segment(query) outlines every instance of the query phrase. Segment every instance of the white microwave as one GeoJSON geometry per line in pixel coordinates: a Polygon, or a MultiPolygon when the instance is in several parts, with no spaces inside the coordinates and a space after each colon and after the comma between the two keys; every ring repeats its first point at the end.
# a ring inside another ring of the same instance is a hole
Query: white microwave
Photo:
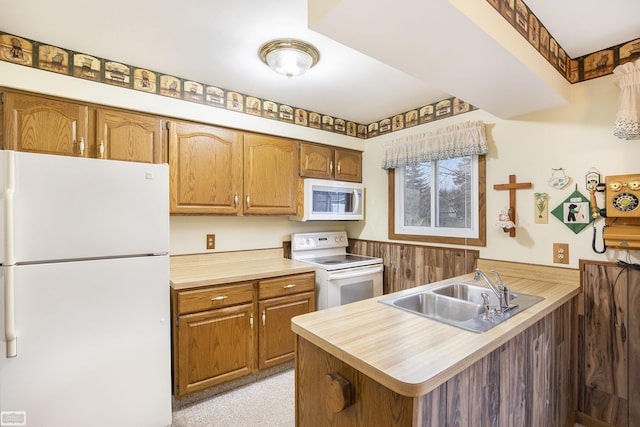
{"type": "Polygon", "coordinates": [[[302,205],[300,205],[298,215],[290,218],[295,220],[304,221],[331,220],[362,220],[364,217],[363,213],[364,209],[364,188],[361,183],[357,183],[317,179],[305,178],[303,184],[302,205]]]}

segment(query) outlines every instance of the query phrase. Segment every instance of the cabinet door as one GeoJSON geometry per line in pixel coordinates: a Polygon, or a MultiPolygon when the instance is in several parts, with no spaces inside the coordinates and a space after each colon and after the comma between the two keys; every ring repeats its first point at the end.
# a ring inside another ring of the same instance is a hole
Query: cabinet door
{"type": "Polygon", "coordinates": [[[334,151],[333,147],[302,143],[300,146],[300,176],[308,178],[329,179],[333,179],[334,165],[334,151]]]}
{"type": "Polygon", "coordinates": [[[4,115],[5,137],[5,148],[18,151],[74,156],[87,156],[88,138],[88,106],[69,102],[55,100],[44,97],[34,96],[12,93],[5,93],[4,115]]]}
{"type": "Polygon", "coordinates": [[[204,389],[251,373],[254,368],[254,337],[253,304],[245,304],[237,306],[180,316],[178,323],[177,379],[173,378],[178,388],[174,392],[176,396],[182,396],[192,392],[204,389]]]}
{"type": "Polygon", "coordinates": [[[97,149],[96,157],[105,159],[153,163],[162,163],[163,159],[162,152],[162,120],[156,117],[139,114],[99,109],[97,113],[97,149]]]}
{"type": "Polygon", "coordinates": [[[335,148],[335,180],[353,182],[362,182],[362,153],[358,151],[335,148]]]}
{"type": "Polygon", "coordinates": [[[242,210],[242,133],[233,130],[193,123],[176,121],[169,124],[170,212],[182,214],[240,214],[242,210]]]}
{"type": "Polygon", "coordinates": [[[260,323],[259,336],[259,368],[262,369],[271,367],[293,359],[295,352],[295,336],[291,329],[291,319],[295,316],[315,311],[315,295],[313,291],[290,296],[264,300],[259,302],[260,323]]]}
{"type": "Polygon", "coordinates": [[[245,134],[244,147],[244,213],[249,214],[275,214],[280,215],[295,214],[297,207],[297,174],[298,159],[297,142],[287,139],[255,134],[245,134]]]}

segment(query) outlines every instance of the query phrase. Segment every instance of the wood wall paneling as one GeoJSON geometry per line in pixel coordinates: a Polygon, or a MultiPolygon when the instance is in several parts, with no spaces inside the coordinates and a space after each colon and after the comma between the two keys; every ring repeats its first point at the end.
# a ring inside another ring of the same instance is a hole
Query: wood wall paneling
{"type": "Polygon", "coordinates": [[[640,304],[640,271],[611,263],[582,261],[580,266],[584,293],[584,307],[578,318],[578,402],[579,420],[588,425],[607,425],[621,427],[640,425],[640,377],[636,371],[640,363],[640,325],[637,309],[640,304]]]}
{"type": "Polygon", "coordinates": [[[427,246],[389,242],[381,242],[353,239],[349,239],[349,252],[355,254],[378,257],[382,258],[385,269],[383,274],[384,282],[384,293],[386,294],[469,273],[474,271],[476,261],[479,257],[479,250],[474,250],[427,246]]]}
{"type": "Polygon", "coordinates": [[[628,322],[630,334],[630,338],[628,342],[629,350],[629,375],[628,396],[630,404],[629,411],[629,421],[640,425],[640,271],[635,270],[627,281],[628,287],[629,315],[628,322]]]}
{"type": "MultiPolygon", "coordinates": [[[[383,290],[385,294],[430,283],[473,272],[480,252],[474,249],[462,249],[428,246],[391,242],[372,241],[355,239],[349,239],[349,245],[347,249],[349,253],[367,256],[378,257],[383,260],[384,268],[383,277],[384,285],[383,290]]],[[[286,240],[283,244],[283,252],[285,257],[290,257],[291,251],[291,243],[286,240]]]]}

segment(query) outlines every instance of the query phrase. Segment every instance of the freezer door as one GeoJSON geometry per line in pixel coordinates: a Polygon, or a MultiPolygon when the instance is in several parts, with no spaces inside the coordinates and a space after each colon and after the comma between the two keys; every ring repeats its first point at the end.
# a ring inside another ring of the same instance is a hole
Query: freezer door
{"type": "Polygon", "coordinates": [[[7,151],[15,157],[15,191],[13,211],[14,230],[13,249],[16,263],[131,255],[136,254],[167,253],[169,244],[169,220],[168,165],[103,160],[7,151]]]}
{"type": "Polygon", "coordinates": [[[10,359],[0,355],[0,411],[13,417],[26,416],[26,426],[71,427],[125,427],[160,427],[171,425],[169,269],[167,256],[142,257],[15,266],[15,322],[18,356],[10,359]]]}

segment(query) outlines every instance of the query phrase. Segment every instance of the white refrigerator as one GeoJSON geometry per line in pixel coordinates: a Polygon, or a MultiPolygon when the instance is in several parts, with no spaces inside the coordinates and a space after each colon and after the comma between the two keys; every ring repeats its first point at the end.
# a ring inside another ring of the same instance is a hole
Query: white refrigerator
{"type": "Polygon", "coordinates": [[[0,243],[0,281],[3,291],[0,295],[2,341],[0,345],[0,426],[57,427],[162,427],[171,425],[171,398],[170,355],[168,166],[28,153],[0,150],[0,243]]]}

